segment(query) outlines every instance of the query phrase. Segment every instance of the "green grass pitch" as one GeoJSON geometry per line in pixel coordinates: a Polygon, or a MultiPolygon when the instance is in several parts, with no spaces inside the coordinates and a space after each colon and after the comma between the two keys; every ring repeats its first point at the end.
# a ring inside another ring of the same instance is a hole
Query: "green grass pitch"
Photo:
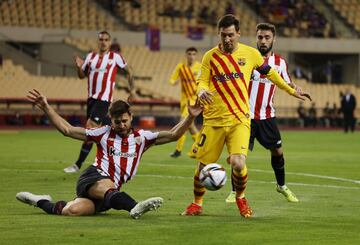
{"type": "MultiPolygon", "coordinates": [[[[270,162],[269,153],[256,144],[254,152],[249,153],[247,163],[249,170],[249,180],[246,192],[247,197],[254,211],[254,216],[250,219],[245,219],[240,216],[235,204],[226,204],[224,200],[230,189],[230,181],[219,191],[205,193],[204,214],[198,217],[183,217],[179,215],[192,200],[192,178],[196,162],[184,155],[177,159],[170,158],[169,153],[174,150],[175,143],[153,147],[144,154],[137,176],[122,188],[138,201],[154,195],[164,197],[164,206],[156,212],[148,213],[138,220],[131,219],[127,212],[112,210],[100,215],[88,217],[65,217],[45,214],[42,210],[18,202],[15,198],[15,194],[20,191],[29,191],[39,194],[50,194],[56,200],[69,200],[74,197],[77,174],[64,174],[62,169],[72,163],[77,156],[81,142],[65,138],[53,130],[25,131],[18,132],[0,131],[0,171],[1,175],[0,194],[0,224],[1,244],[199,244],[360,244],[360,133],[346,134],[339,132],[282,131],[283,145],[285,155],[288,187],[300,198],[300,203],[289,203],[275,191],[275,184],[270,162]]],[[[225,162],[226,152],[224,152],[218,162],[229,169],[225,162]]],[[[95,153],[94,148],[85,165],[91,164],[95,153]]],[[[191,139],[187,137],[186,149],[190,149],[191,139]]]]}

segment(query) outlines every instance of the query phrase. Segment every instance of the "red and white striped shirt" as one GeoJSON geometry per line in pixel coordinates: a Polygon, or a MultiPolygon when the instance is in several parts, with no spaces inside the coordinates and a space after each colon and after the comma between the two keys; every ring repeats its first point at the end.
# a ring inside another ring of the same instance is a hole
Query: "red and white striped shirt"
{"type": "Polygon", "coordinates": [[[92,52],[88,54],[81,69],[88,75],[88,98],[93,98],[99,100],[111,102],[112,98],[113,91],[115,84],[115,78],[117,71],[117,67],[124,68],[127,64],[126,62],[120,54],[109,51],[101,57],[100,57],[98,53],[92,52]]]}
{"type": "MultiPolygon", "coordinates": [[[[249,89],[250,107],[250,111],[251,119],[262,120],[270,118],[275,117],[275,109],[273,105],[273,99],[276,87],[270,80],[265,77],[265,75],[261,75],[258,71],[254,70],[250,82],[249,89]]],[[[280,75],[288,84],[292,82],[288,72],[288,67],[286,62],[280,55],[272,53],[270,57],[264,59],[267,64],[273,68],[277,70],[280,75]]]]}
{"type": "Polygon", "coordinates": [[[109,125],[98,128],[86,129],[86,137],[97,144],[97,150],[94,166],[102,170],[115,183],[115,187],[119,189],[126,182],[133,178],[137,171],[142,154],[153,144],[158,136],[158,132],[154,133],[150,131],[140,130],[136,130],[126,137],[122,137],[116,134],[114,130],[109,125]]]}

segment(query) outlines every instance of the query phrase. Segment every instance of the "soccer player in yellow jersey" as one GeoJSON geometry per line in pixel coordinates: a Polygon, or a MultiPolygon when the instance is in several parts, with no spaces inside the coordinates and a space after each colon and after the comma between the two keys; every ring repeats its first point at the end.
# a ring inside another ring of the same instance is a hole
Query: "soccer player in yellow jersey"
{"type": "Polygon", "coordinates": [[[310,98],[309,94],[291,88],[274,69],[267,65],[258,50],[237,42],[240,36],[239,20],[233,15],[225,15],[218,21],[218,31],[221,43],[206,53],[203,58],[198,82],[197,95],[204,107],[203,115],[204,121],[200,134],[192,148],[192,157],[199,161],[194,178],[194,200],[182,214],[187,215],[198,215],[202,213],[202,206],[205,189],[199,180],[199,171],[207,164],[217,162],[225,143],[229,154],[227,159],[233,170],[231,176],[236,193],[236,202],[241,215],[246,218],[252,216],[252,211],[244,195],[247,181],[247,170],[245,162],[249,145],[250,129],[249,101],[248,90],[251,73],[255,69],[275,83],[278,87],[294,97],[304,100],[304,97],[310,98]]]}
{"type": "MultiPolygon", "coordinates": [[[[190,47],[186,49],[186,61],[180,62],[176,67],[174,71],[171,76],[169,83],[176,86],[180,81],[181,89],[180,109],[181,115],[181,119],[188,117],[188,111],[187,107],[188,103],[194,104],[196,97],[196,88],[197,90],[196,78],[200,71],[201,63],[196,60],[198,50],[194,47],[190,47]]],[[[180,156],[186,139],[185,133],[177,142],[176,148],[174,152],[170,156],[175,158],[180,156]]],[[[189,129],[189,131],[193,139],[195,140],[198,133],[198,129],[196,127],[194,122],[189,129]]]]}

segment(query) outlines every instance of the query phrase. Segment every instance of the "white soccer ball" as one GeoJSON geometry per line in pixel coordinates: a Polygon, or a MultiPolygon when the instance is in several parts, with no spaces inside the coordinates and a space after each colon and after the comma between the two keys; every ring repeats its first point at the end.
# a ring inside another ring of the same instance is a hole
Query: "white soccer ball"
{"type": "Polygon", "coordinates": [[[226,181],[227,178],[225,169],[220,165],[216,163],[212,163],[207,165],[200,171],[199,177],[200,181],[205,187],[208,190],[214,191],[219,189],[223,186],[225,185],[226,181]]]}

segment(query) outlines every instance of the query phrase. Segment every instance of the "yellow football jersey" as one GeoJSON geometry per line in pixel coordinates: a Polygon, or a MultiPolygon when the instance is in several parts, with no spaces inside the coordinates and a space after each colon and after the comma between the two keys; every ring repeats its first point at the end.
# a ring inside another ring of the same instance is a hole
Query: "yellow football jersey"
{"type": "Polygon", "coordinates": [[[181,102],[185,103],[185,104],[190,100],[194,100],[195,97],[196,99],[196,92],[197,88],[196,79],[200,71],[201,66],[201,62],[195,61],[191,67],[186,64],[186,62],[180,62],[176,67],[171,76],[170,80],[170,84],[175,84],[176,81],[180,79],[181,87],[181,102]]]}
{"type": "Polygon", "coordinates": [[[230,126],[243,121],[250,120],[250,111],[248,89],[251,76],[254,68],[265,75],[280,88],[286,90],[290,95],[296,91],[288,85],[284,81],[276,71],[264,63],[264,60],[259,51],[249,46],[239,43],[237,49],[231,54],[224,53],[218,46],[208,51],[204,56],[202,61],[200,75],[197,81],[198,85],[197,94],[202,90],[210,91],[213,95],[213,101],[210,105],[206,105],[203,112],[204,120],[204,125],[215,126],[230,126]]]}

